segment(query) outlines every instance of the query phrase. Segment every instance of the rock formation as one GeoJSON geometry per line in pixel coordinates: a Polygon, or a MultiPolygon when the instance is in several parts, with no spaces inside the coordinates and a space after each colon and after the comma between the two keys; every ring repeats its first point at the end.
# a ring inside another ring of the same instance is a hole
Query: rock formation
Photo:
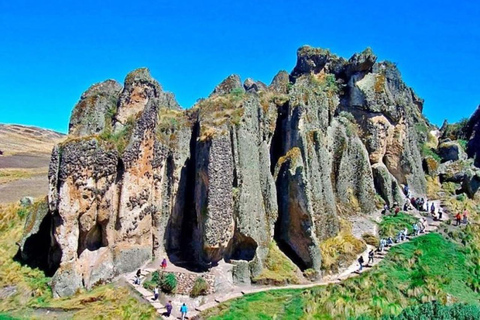
{"type": "Polygon", "coordinates": [[[232,75],[216,87],[210,96],[187,110],[180,109],[172,94],[166,93],[145,69],[135,70],[127,76],[123,86],[111,80],[93,86],[84,93],[72,112],[68,139],[53,149],[49,173],[48,213],[36,217],[49,217],[45,227],[50,229],[51,238],[45,245],[46,255],[38,258],[54,269],[52,287],[55,296],[71,295],[81,287],[91,288],[95,284],[136,269],[149,260],[167,255],[172,262],[198,270],[213,266],[222,259],[242,266],[242,277],[259,275],[272,240],[302,270],[310,268],[320,271],[323,262],[319,244],[339,232],[341,215],[367,213],[375,210],[376,193],[389,204],[401,200],[401,184],[408,184],[415,194],[424,195],[426,186],[419,146],[423,138],[416,127],[427,125],[421,113],[423,101],[403,82],[395,65],[388,62],[378,62],[370,48],[346,61],[325,50],[304,46],[297,51],[297,65],[290,75],[284,71],[276,75],[269,86],[248,78],[242,86],[239,76],[232,75]]]}

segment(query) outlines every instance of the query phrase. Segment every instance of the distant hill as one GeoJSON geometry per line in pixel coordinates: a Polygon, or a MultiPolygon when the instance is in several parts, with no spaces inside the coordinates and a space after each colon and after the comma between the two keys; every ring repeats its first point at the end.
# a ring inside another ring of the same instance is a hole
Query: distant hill
{"type": "Polygon", "coordinates": [[[31,126],[0,124],[0,149],[3,153],[3,155],[10,155],[18,153],[34,152],[35,153],[46,153],[49,155],[54,145],[63,139],[65,135],[54,131],[31,126]]]}
{"type": "Polygon", "coordinates": [[[25,196],[39,197],[47,194],[48,186],[47,175],[50,158],[50,154],[54,145],[64,139],[65,135],[54,131],[36,127],[17,125],[0,124],[0,203],[14,202],[25,196]]]}

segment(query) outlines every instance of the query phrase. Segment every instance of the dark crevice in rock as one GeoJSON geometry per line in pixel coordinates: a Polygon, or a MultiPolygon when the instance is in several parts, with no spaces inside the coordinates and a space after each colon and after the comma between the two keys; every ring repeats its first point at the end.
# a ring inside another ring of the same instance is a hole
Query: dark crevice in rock
{"type": "Polygon", "coordinates": [[[270,166],[271,174],[274,175],[275,168],[279,158],[283,156],[286,152],[285,147],[285,139],[286,137],[285,126],[288,119],[288,105],[286,104],[282,106],[279,106],[277,110],[278,114],[276,122],[275,130],[272,138],[270,150],[270,166]]]}
{"type": "Polygon", "coordinates": [[[51,235],[52,222],[52,216],[49,212],[41,222],[38,232],[36,234],[32,234],[24,243],[23,250],[19,249],[14,259],[16,261],[23,265],[27,265],[32,268],[38,268],[45,272],[46,276],[52,276],[59,267],[59,259],[55,258],[59,255],[54,253],[59,249],[51,235]]]}
{"type": "Polygon", "coordinates": [[[118,159],[116,172],[115,185],[117,186],[118,190],[117,195],[118,193],[117,203],[118,203],[116,219],[115,226],[115,230],[118,230],[117,231],[121,229],[121,223],[119,215],[122,192],[123,186],[123,182],[125,170],[125,166],[123,160],[119,157],[118,159]]]}
{"type": "Polygon", "coordinates": [[[195,237],[197,228],[197,218],[195,210],[195,179],[197,174],[196,169],[196,149],[197,141],[200,131],[200,126],[198,122],[193,126],[190,142],[190,155],[183,168],[180,175],[179,188],[178,193],[184,195],[181,197],[177,197],[174,209],[169,219],[166,235],[166,248],[169,259],[173,264],[181,266],[193,271],[197,271],[202,268],[200,261],[198,261],[196,252],[199,242],[195,237]]]}

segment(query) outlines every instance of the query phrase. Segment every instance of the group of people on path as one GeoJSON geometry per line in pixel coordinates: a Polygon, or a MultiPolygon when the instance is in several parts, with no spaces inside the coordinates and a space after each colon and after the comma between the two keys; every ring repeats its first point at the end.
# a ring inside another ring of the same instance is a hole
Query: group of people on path
{"type": "MultiPolygon", "coordinates": [[[[415,209],[419,211],[429,212],[432,216],[434,220],[442,220],[443,211],[439,208],[437,209],[433,201],[429,203],[428,199],[424,198],[414,198],[411,194],[408,184],[406,184],[403,189],[405,197],[405,202],[403,207],[403,211],[415,209]]],[[[403,229],[399,230],[394,240],[392,237],[380,238],[378,249],[371,249],[368,254],[368,260],[367,265],[372,265],[374,262],[375,252],[384,252],[385,248],[392,246],[395,243],[399,243],[405,241],[409,235],[407,226],[403,229]]],[[[422,217],[419,221],[412,224],[412,236],[417,236],[422,233],[425,233],[426,229],[428,226],[428,222],[426,218],[422,217]]],[[[391,209],[388,204],[385,204],[382,213],[384,215],[393,212],[396,217],[400,211],[400,207],[396,201],[393,204],[391,209]]],[[[365,262],[362,254],[358,259],[359,267],[358,272],[362,272],[365,262]]],[[[457,213],[457,225],[459,225],[461,219],[461,215],[457,213]]],[[[466,224],[466,216],[468,212],[464,216],[464,220],[466,224]]]]}
{"type": "Polygon", "coordinates": [[[468,223],[468,217],[469,213],[467,209],[465,207],[463,213],[459,212],[455,215],[456,225],[456,226],[460,226],[462,223],[467,225],[468,223]],[[463,221],[462,219],[463,217],[463,221]]]}
{"type": "MultiPolygon", "coordinates": [[[[172,302],[170,299],[165,305],[166,312],[161,315],[168,317],[171,315],[173,308],[172,302]]],[[[183,303],[180,308],[181,318],[182,320],[186,319],[186,314],[187,316],[188,309],[187,304],[183,303]]],[[[135,275],[134,280],[134,284],[136,285],[140,285],[141,283],[141,269],[138,269],[135,275]]],[[[155,301],[159,299],[159,287],[157,286],[153,289],[153,293],[154,295],[152,299],[154,301],[155,301]]],[[[167,268],[167,259],[165,258],[164,257],[160,265],[160,266],[163,271],[167,268]]]]}
{"type": "MultiPolygon", "coordinates": [[[[406,227],[399,231],[394,240],[392,237],[382,238],[380,239],[378,249],[371,249],[368,254],[368,259],[367,266],[371,266],[374,262],[375,252],[380,252],[378,253],[384,252],[386,248],[391,246],[395,243],[399,243],[407,240],[408,235],[408,228],[406,227]]],[[[421,233],[424,233],[428,225],[428,221],[424,218],[421,218],[420,220],[412,225],[413,232],[413,236],[417,236],[421,233]]],[[[364,259],[362,254],[358,259],[359,267],[360,268],[356,271],[360,273],[363,269],[364,265],[364,259]]]]}

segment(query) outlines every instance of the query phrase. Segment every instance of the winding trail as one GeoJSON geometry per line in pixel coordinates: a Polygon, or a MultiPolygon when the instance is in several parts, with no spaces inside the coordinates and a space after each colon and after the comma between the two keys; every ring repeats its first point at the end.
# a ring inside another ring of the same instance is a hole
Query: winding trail
{"type": "MultiPolygon", "coordinates": [[[[181,303],[186,302],[189,307],[188,318],[194,317],[198,315],[202,312],[229,300],[235,299],[247,294],[270,291],[288,289],[304,289],[332,284],[338,284],[347,279],[355,277],[361,274],[357,271],[359,267],[357,261],[360,256],[364,256],[366,262],[368,259],[368,252],[374,247],[368,244],[366,249],[363,253],[359,254],[352,264],[339,274],[329,275],[320,280],[306,284],[279,286],[261,286],[255,285],[233,286],[231,292],[218,292],[205,297],[204,303],[194,308],[191,306],[195,303],[189,296],[175,296],[172,300],[173,308],[171,317],[167,317],[162,314],[166,311],[164,305],[159,300],[153,301],[153,293],[145,288],[141,285],[134,285],[133,281],[136,272],[134,272],[124,275],[125,280],[147,301],[155,308],[162,319],[180,319],[180,315],[179,311],[181,303]]],[[[384,253],[380,253],[376,252],[373,264],[365,265],[363,272],[367,272],[382,261],[392,247],[396,246],[409,241],[414,238],[423,236],[431,232],[435,232],[442,222],[449,219],[447,212],[443,208],[439,200],[434,201],[436,208],[442,208],[444,213],[441,221],[434,221],[430,215],[424,217],[418,210],[411,210],[408,213],[417,218],[426,218],[428,224],[424,233],[415,237],[408,236],[406,241],[396,243],[386,248],[384,253]]],[[[151,273],[159,269],[147,266],[153,263],[148,263],[146,267],[141,269],[142,273],[141,279],[143,280],[151,273]]],[[[170,264],[165,271],[191,273],[191,271],[170,264]]]]}

